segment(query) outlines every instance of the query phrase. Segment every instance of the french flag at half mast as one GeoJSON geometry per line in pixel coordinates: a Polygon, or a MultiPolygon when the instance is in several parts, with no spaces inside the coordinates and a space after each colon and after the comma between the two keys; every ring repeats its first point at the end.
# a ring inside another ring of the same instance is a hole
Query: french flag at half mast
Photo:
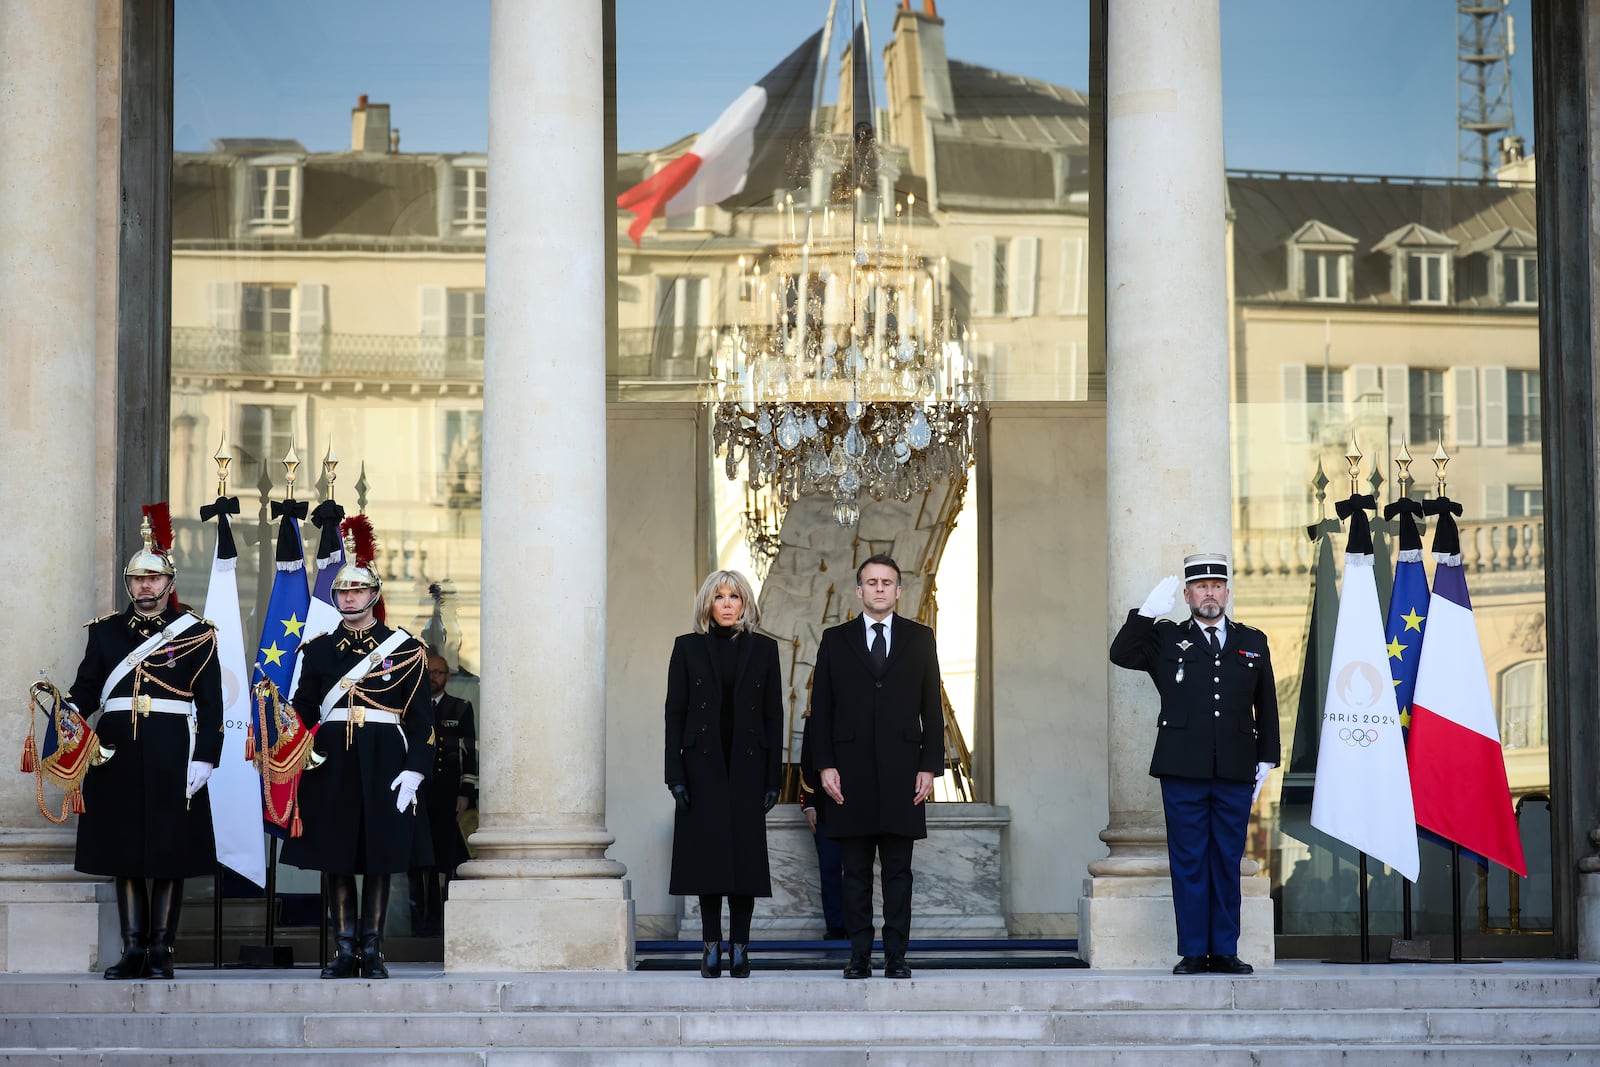
{"type": "Polygon", "coordinates": [[[1468,593],[1454,516],[1461,506],[1441,497],[1427,502],[1428,509],[1439,514],[1433,545],[1436,566],[1428,621],[1422,645],[1410,720],[1408,756],[1416,822],[1424,829],[1526,877],[1526,865],[1512,803],[1483,654],[1468,593]]]}
{"type": "Polygon", "coordinates": [[[732,206],[743,207],[769,199],[774,189],[792,184],[786,179],[791,166],[809,175],[810,160],[788,160],[789,149],[809,140],[811,97],[816,79],[822,30],[817,31],[763,78],[742,93],[695,141],[689,151],[617,197],[617,206],[637,216],[627,231],[636,246],[653,219],[684,213],[746,194],[732,206]]]}

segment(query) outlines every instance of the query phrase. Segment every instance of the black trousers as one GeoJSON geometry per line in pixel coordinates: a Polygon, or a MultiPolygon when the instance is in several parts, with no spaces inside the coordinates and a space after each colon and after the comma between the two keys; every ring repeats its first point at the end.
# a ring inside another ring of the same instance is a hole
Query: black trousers
{"type": "Polygon", "coordinates": [[[880,866],[884,913],[882,937],[886,959],[903,959],[908,946],[911,915],[913,838],[894,835],[839,838],[843,863],[844,915],[853,957],[870,956],[873,937],[872,871],[875,856],[880,866]]]}

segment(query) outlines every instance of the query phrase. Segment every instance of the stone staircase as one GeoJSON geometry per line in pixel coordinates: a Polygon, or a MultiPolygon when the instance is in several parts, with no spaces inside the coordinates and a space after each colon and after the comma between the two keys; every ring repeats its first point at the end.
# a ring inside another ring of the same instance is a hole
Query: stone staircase
{"type": "Polygon", "coordinates": [[[750,979],[705,981],[692,972],[445,975],[429,964],[397,964],[390,982],[321,982],[310,969],[287,972],[184,970],[174,982],[109,983],[96,976],[0,975],[0,1062],[20,1064],[256,1063],[487,1064],[650,1064],[877,1065],[881,1064],[1074,1065],[1442,1064],[1499,1067],[1510,1064],[1600,1064],[1600,965],[1554,960],[1471,965],[1336,966],[1289,962],[1249,978],[1177,977],[1149,972],[921,970],[913,981],[846,981],[828,972],[761,971],[750,979]]]}

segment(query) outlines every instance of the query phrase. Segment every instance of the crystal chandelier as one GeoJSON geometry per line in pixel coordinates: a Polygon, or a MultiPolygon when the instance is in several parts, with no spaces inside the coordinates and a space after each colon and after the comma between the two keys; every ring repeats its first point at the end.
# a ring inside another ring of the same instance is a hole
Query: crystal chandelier
{"type": "Polygon", "coordinates": [[[819,236],[808,212],[801,237],[791,196],[786,205],[785,234],[766,261],[739,258],[739,290],[748,313],[721,337],[714,361],[715,397],[712,441],[730,479],[745,478],[750,489],[770,491],[778,513],[803,494],[829,493],[836,522],[845,527],[858,522],[860,493],[906,500],[941,477],[963,477],[971,461],[975,419],[983,401],[982,380],[971,354],[971,336],[960,329],[950,310],[947,260],[927,258],[911,247],[908,237],[915,196],[895,205],[893,224],[886,226],[881,205],[875,225],[861,222],[863,195],[858,188],[851,213],[844,215],[826,207],[819,236]]]}

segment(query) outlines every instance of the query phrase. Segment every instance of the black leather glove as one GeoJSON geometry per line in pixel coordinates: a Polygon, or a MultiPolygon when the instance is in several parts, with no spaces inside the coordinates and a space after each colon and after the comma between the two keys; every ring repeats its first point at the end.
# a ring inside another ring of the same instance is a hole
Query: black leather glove
{"type": "Polygon", "coordinates": [[[671,787],[671,791],[678,811],[683,812],[688,812],[690,808],[689,794],[686,786],[679,784],[671,787]]]}
{"type": "Polygon", "coordinates": [[[770,812],[776,803],[778,795],[778,790],[774,789],[770,789],[765,792],[763,804],[763,813],[770,812]]]}

